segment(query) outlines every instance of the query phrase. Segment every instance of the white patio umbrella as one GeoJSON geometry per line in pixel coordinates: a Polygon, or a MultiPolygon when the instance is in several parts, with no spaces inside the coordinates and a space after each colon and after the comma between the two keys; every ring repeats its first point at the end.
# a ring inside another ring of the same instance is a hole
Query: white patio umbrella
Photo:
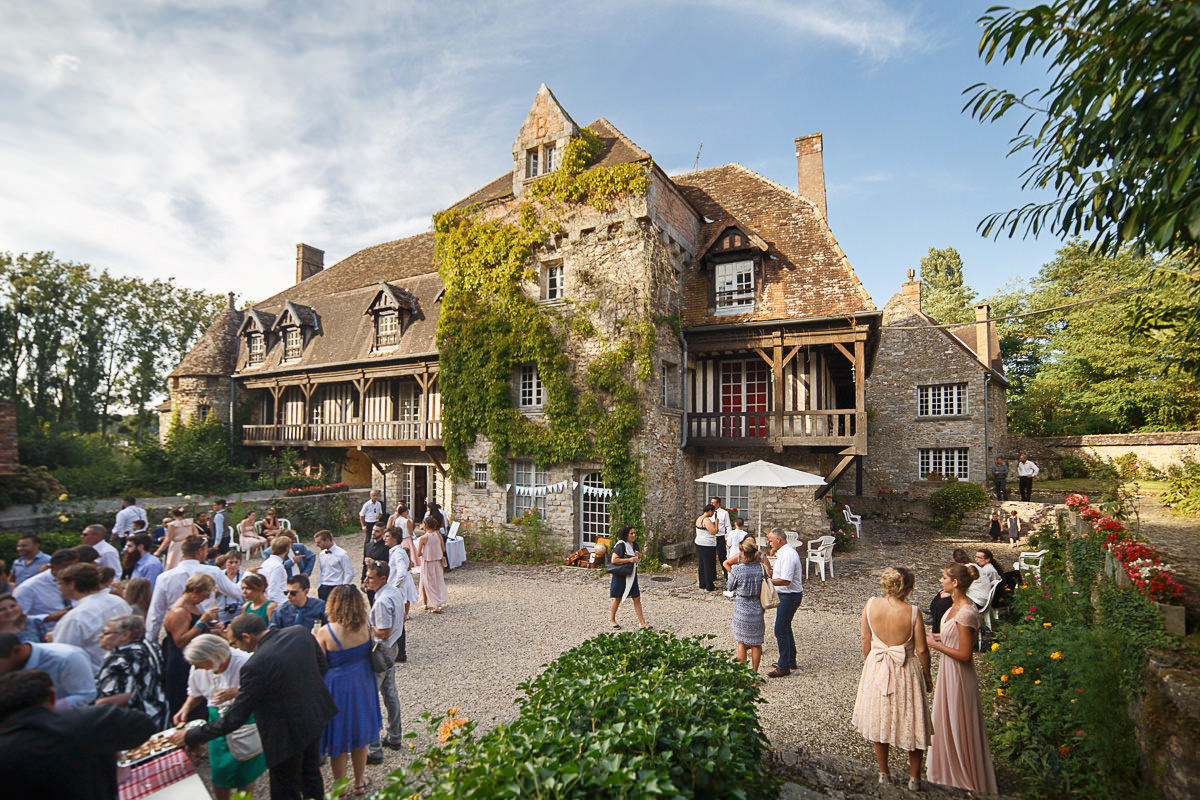
{"type": "MultiPolygon", "coordinates": [[[[761,460],[716,472],[697,478],[696,482],[726,485],[737,485],[764,488],[782,488],[800,486],[819,486],[826,483],[821,476],[761,460]]],[[[757,536],[762,534],[761,516],[762,510],[760,502],[759,507],[757,536]]]]}

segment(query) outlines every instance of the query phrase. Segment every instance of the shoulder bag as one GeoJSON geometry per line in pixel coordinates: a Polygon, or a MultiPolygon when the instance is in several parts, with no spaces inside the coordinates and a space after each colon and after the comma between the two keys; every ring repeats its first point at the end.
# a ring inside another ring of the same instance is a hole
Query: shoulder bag
{"type": "MultiPolygon", "coordinates": [[[[632,562],[628,562],[620,564],[614,564],[611,557],[619,554],[614,550],[609,558],[607,566],[607,571],[612,574],[626,577],[632,575],[635,566],[632,562]]],[[[624,545],[626,549],[629,547],[628,542],[620,541],[617,545],[624,545]]],[[[622,554],[620,557],[625,558],[630,557],[622,554]]]]}
{"type": "Polygon", "coordinates": [[[259,732],[256,723],[248,722],[225,736],[226,745],[231,756],[236,760],[241,762],[248,761],[263,753],[263,749],[259,732]]]}
{"type": "Polygon", "coordinates": [[[760,588],[760,601],[764,610],[774,608],[779,605],[779,598],[777,590],[773,584],[764,564],[762,567],[763,579],[760,588]]]}

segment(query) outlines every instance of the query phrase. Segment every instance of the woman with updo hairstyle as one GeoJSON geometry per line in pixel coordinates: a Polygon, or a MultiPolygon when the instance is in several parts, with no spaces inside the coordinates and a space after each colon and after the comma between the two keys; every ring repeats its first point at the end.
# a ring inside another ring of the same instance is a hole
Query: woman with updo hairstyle
{"type": "Polygon", "coordinates": [[[161,545],[153,555],[160,556],[165,552],[165,570],[169,570],[179,565],[182,558],[182,544],[188,536],[199,533],[191,518],[184,518],[185,509],[181,506],[171,509],[172,518],[165,523],[165,534],[161,545]]]}
{"type": "Polygon", "coordinates": [[[423,522],[424,534],[417,540],[416,551],[421,567],[419,592],[424,610],[440,614],[448,601],[448,593],[444,577],[444,562],[445,552],[444,541],[439,530],[439,521],[432,516],[426,516],[423,522]]]}
{"type": "Polygon", "coordinates": [[[736,645],[736,661],[744,663],[749,653],[752,670],[758,671],[765,631],[764,614],[760,594],[765,572],[755,538],[747,537],[740,541],[740,559],[729,571],[727,579],[727,591],[733,593],[735,603],[732,624],[732,631],[736,645]]]}
{"type": "Polygon", "coordinates": [[[943,590],[951,594],[954,603],[942,619],[941,634],[931,636],[930,648],[943,654],[934,695],[932,719],[934,729],[927,773],[929,781],[980,793],[997,794],[995,774],[982,712],[978,682],[973,663],[973,655],[980,627],[980,613],[965,594],[973,580],[967,566],[954,562],[946,566],[940,579],[943,590]]]}
{"type": "Polygon", "coordinates": [[[126,600],[135,614],[145,617],[148,611],[152,596],[153,586],[147,578],[130,578],[125,584],[124,591],[126,600]]]}
{"type": "Polygon", "coordinates": [[[890,746],[896,746],[909,752],[909,790],[919,791],[922,760],[931,738],[931,726],[925,695],[931,685],[930,656],[923,623],[918,608],[906,602],[916,582],[911,570],[900,567],[885,569],[881,576],[882,598],[872,597],[867,601],[860,618],[860,636],[864,662],[852,717],[852,725],[873,744],[881,784],[892,784],[888,763],[890,746]]]}

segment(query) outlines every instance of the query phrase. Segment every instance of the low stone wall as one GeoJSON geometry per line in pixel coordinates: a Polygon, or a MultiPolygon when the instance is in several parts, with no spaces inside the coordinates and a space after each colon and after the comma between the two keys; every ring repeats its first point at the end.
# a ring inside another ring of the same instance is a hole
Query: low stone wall
{"type": "Polygon", "coordinates": [[[1103,458],[1115,458],[1131,453],[1136,454],[1139,461],[1164,471],[1169,465],[1180,463],[1180,450],[1200,445],[1200,431],[1121,434],[1052,437],[1038,438],[1038,442],[1064,456],[1103,458]]]}
{"type": "Polygon", "coordinates": [[[1135,721],[1136,733],[1148,774],[1153,775],[1161,795],[1168,800],[1182,800],[1200,796],[1200,681],[1194,668],[1183,668],[1152,655],[1146,667],[1145,693],[1132,704],[1131,716],[1135,721]]]}

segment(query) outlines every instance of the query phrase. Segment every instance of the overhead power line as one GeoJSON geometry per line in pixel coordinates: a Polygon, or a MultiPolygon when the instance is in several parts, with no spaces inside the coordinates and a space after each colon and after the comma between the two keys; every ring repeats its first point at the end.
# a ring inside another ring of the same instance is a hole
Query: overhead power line
{"type": "MultiPolygon", "coordinates": [[[[1040,315],[1089,304],[1105,301],[1117,297],[1150,289],[1151,285],[1143,285],[1113,292],[1087,299],[1038,310],[1007,315],[999,317],[990,317],[986,322],[994,322],[1040,315]]],[[[983,321],[970,321],[972,322],[940,324],[917,326],[883,326],[882,330],[887,331],[918,330],[959,328],[967,325],[978,324],[983,321]]]]}

